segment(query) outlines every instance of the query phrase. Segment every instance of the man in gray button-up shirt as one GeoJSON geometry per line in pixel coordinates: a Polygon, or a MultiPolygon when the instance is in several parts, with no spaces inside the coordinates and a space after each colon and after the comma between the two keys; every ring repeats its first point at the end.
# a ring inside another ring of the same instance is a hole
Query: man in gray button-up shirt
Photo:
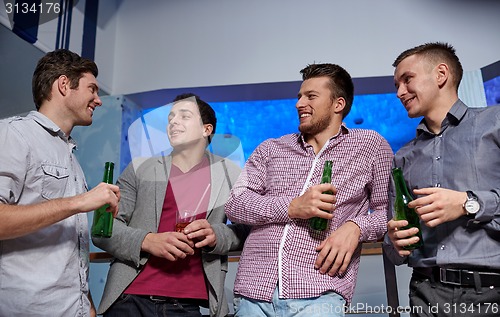
{"type": "Polygon", "coordinates": [[[407,205],[415,209],[421,221],[423,247],[410,251],[403,248],[418,241],[416,228],[405,229],[406,221],[389,220],[387,237],[384,246],[387,253],[396,264],[408,263],[414,269],[410,286],[410,302],[413,316],[498,316],[500,301],[500,181],[500,107],[468,108],[458,97],[458,88],[462,75],[462,67],[453,47],[445,43],[428,43],[403,52],[396,60],[394,78],[398,96],[410,117],[424,116],[417,129],[417,136],[395,154],[395,166],[402,168],[406,181],[417,198],[407,205]]]}
{"type": "Polygon", "coordinates": [[[0,121],[0,316],[96,316],[88,288],[88,259],[89,239],[86,213],[106,204],[110,204],[110,212],[117,213],[119,190],[117,186],[102,183],[88,192],[82,170],[73,153],[76,145],[70,136],[73,127],[79,125],[91,125],[94,109],[101,105],[96,78],[98,72],[95,63],[67,50],[57,50],[46,55],[38,63],[33,76],[33,95],[37,110],[29,113],[26,117],[14,117],[0,121]]]}

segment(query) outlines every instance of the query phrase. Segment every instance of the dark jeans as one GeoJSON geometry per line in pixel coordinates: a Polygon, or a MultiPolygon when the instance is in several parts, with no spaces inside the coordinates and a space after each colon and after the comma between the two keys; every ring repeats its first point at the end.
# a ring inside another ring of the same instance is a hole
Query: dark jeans
{"type": "Polygon", "coordinates": [[[424,278],[414,273],[410,282],[410,301],[411,311],[410,316],[415,317],[427,316],[438,317],[460,317],[487,316],[495,317],[500,316],[500,287],[483,287],[477,288],[445,284],[435,280],[434,278],[424,278]]]}
{"type": "Polygon", "coordinates": [[[203,300],[179,299],[170,298],[166,299],[152,299],[148,296],[142,296],[126,294],[122,294],[112,306],[104,313],[104,317],[168,317],[182,316],[185,317],[201,317],[200,308],[200,304],[203,300]]]}

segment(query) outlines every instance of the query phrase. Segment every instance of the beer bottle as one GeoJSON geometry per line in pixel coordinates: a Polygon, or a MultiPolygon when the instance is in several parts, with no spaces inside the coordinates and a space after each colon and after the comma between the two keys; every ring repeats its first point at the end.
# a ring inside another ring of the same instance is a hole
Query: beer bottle
{"type": "MultiPolygon", "coordinates": [[[[313,217],[315,218],[310,218],[309,221],[310,227],[314,230],[319,231],[325,231],[328,225],[328,219],[318,218],[320,217],[313,217]]],[[[323,174],[322,175],[321,184],[327,183],[331,183],[332,169],[332,161],[327,160],[324,164],[323,174]]],[[[324,194],[328,194],[332,195],[333,193],[330,191],[326,191],[322,193],[324,194]]],[[[323,211],[327,212],[331,211],[327,211],[323,210],[323,211]]]]}
{"type": "MultiPolygon", "coordinates": [[[[113,213],[105,211],[110,205],[106,204],[94,211],[93,224],[91,230],[91,235],[94,237],[108,238],[112,236],[113,220],[113,213]]],[[[114,183],[113,182],[113,176],[114,162],[105,162],[105,168],[104,173],[103,182],[110,184],[114,183]]]]}
{"type": "Polygon", "coordinates": [[[414,208],[409,208],[408,203],[413,200],[413,199],[406,185],[401,168],[393,168],[392,172],[395,185],[396,194],[394,204],[394,216],[395,220],[407,220],[409,224],[401,229],[406,230],[415,227],[419,229],[417,236],[419,237],[419,241],[417,243],[402,247],[407,250],[412,250],[421,247],[423,244],[423,242],[420,225],[420,220],[414,208]]]}

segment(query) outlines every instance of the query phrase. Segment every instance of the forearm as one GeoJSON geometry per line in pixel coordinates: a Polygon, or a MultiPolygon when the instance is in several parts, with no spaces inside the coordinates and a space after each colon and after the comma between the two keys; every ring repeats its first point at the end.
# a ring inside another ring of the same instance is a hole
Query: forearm
{"type": "Polygon", "coordinates": [[[373,242],[382,239],[387,229],[387,216],[386,211],[378,210],[366,215],[359,216],[350,220],[355,223],[359,226],[361,231],[360,238],[360,242],[373,242]]]}
{"type": "Polygon", "coordinates": [[[289,197],[272,197],[259,195],[248,190],[239,191],[233,191],[225,207],[225,211],[228,217],[232,222],[250,225],[261,225],[271,223],[285,223],[289,221],[288,212],[288,206],[293,198],[289,197]]]}
{"type": "Polygon", "coordinates": [[[123,261],[131,261],[137,266],[139,266],[145,262],[145,258],[143,258],[147,251],[142,249],[143,243],[147,234],[151,232],[140,228],[129,227],[118,218],[115,218],[113,225],[113,235],[109,238],[104,238],[92,237],[92,242],[98,247],[114,256],[114,257],[123,261]]]}
{"type": "Polygon", "coordinates": [[[78,200],[73,197],[61,198],[30,205],[16,205],[0,204],[0,240],[11,239],[26,235],[51,225],[78,213],[81,212],[78,200]]]}
{"type": "Polygon", "coordinates": [[[217,242],[214,248],[209,251],[208,253],[223,255],[226,255],[228,252],[233,251],[241,250],[243,246],[245,240],[249,232],[251,227],[247,225],[235,224],[216,224],[212,226],[212,227],[217,238],[217,242]]]}
{"type": "MultiPolygon", "coordinates": [[[[145,263],[144,252],[142,252],[141,247],[145,237],[154,228],[146,228],[141,226],[138,228],[129,226],[130,221],[138,211],[136,209],[136,202],[142,197],[148,197],[148,192],[140,192],[137,190],[139,178],[135,173],[134,163],[130,163],[117,180],[117,184],[120,189],[121,195],[119,211],[113,223],[113,235],[109,238],[105,238],[91,237],[94,245],[111,254],[116,258],[123,261],[132,261],[137,267],[141,264],[145,263]]],[[[146,213],[138,215],[142,218],[146,213]]]]}
{"type": "Polygon", "coordinates": [[[287,197],[283,195],[274,195],[269,191],[271,187],[280,187],[285,184],[283,180],[273,178],[272,174],[269,170],[271,156],[267,147],[267,142],[265,141],[254,151],[247,161],[244,168],[233,187],[228,200],[225,205],[225,211],[231,221],[237,223],[251,225],[261,225],[271,223],[283,223],[289,221],[288,212],[288,207],[291,201],[295,197],[287,197]]]}

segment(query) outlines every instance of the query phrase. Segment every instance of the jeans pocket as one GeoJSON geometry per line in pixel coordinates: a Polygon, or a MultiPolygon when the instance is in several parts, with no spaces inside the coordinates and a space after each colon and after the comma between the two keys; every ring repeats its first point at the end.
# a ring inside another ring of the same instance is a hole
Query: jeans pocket
{"type": "Polygon", "coordinates": [[[235,312],[237,311],[240,305],[241,299],[241,298],[242,297],[235,295],[233,299],[233,308],[235,312]]]}
{"type": "Polygon", "coordinates": [[[409,296],[411,297],[415,295],[417,293],[424,283],[428,282],[428,280],[422,280],[414,278],[412,278],[410,279],[409,288],[409,296]]]}
{"type": "Polygon", "coordinates": [[[128,294],[122,293],[115,302],[115,304],[120,304],[124,303],[128,301],[132,295],[128,294]]]}

